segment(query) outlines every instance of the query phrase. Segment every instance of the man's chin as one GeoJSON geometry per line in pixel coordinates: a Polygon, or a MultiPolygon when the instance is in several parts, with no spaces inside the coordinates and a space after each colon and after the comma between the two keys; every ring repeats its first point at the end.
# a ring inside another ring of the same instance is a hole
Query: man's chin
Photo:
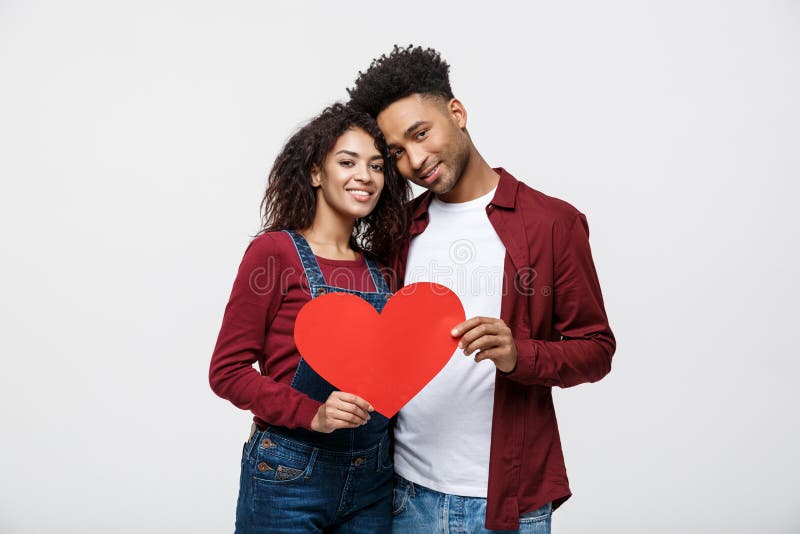
{"type": "Polygon", "coordinates": [[[439,195],[443,195],[449,193],[453,189],[455,185],[455,181],[445,180],[442,178],[433,183],[429,188],[434,194],[439,195]]]}
{"type": "Polygon", "coordinates": [[[422,181],[416,180],[410,180],[411,182],[420,187],[430,191],[437,195],[445,194],[452,190],[455,184],[454,181],[448,180],[443,176],[432,183],[428,184],[422,181]]]}

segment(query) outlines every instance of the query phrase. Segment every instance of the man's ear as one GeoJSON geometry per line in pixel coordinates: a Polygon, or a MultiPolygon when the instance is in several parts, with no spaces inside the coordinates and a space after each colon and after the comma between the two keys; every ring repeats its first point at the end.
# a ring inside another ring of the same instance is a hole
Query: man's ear
{"type": "Polygon", "coordinates": [[[467,122],[467,113],[465,108],[463,104],[457,98],[452,98],[447,105],[448,111],[450,115],[460,129],[465,129],[467,122]]]}
{"type": "Polygon", "coordinates": [[[321,170],[315,163],[311,169],[311,185],[315,188],[321,186],[321,170]]]}

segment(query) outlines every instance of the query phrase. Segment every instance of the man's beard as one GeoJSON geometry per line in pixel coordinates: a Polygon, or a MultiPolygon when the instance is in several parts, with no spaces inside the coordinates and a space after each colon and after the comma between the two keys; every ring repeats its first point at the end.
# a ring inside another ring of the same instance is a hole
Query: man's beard
{"type": "Polygon", "coordinates": [[[440,160],[440,164],[444,164],[445,169],[450,175],[447,180],[440,179],[430,188],[432,192],[438,195],[446,194],[456,187],[462,176],[466,168],[469,161],[470,153],[468,144],[462,140],[457,149],[450,153],[444,154],[442,159],[440,160]]]}

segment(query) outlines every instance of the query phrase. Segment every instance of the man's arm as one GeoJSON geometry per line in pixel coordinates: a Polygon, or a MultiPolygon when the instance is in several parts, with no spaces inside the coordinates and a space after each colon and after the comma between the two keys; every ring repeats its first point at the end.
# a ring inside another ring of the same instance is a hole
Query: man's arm
{"type": "Polygon", "coordinates": [[[566,387],[599,380],[609,372],[615,348],[615,339],[608,324],[600,288],[591,254],[587,221],[581,213],[564,223],[556,222],[553,227],[554,253],[554,307],[553,328],[563,339],[556,341],[533,339],[514,339],[509,328],[502,320],[482,317],[472,318],[454,329],[453,336],[464,335],[460,344],[467,354],[480,350],[475,360],[491,359],[500,371],[510,379],[524,384],[566,387]]]}

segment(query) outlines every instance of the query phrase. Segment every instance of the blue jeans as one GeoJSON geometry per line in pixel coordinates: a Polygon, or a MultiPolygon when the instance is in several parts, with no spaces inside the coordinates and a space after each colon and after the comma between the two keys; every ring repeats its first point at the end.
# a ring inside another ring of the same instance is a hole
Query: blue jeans
{"type": "Polygon", "coordinates": [[[486,498],[466,497],[444,494],[411,482],[396,474],[393,495],[393,515],[392,534],[440,533],[445,534],[501,533],[550,534],[552,507],[551,502],[533,511],[521,514],[519,530],[486,530],[484,526],[486,510],[486,498]]]}
{"type": "Polygon", "coordinates": [[[244,447],[236,519],[236,534],[266,533],[300,533],[372,534],[391,531],[391,507],[393,466],[389,451],[387,435],[376,445],[368,449],[344,452],[325,450],[267,430],[256,431],[244,447]]]}

